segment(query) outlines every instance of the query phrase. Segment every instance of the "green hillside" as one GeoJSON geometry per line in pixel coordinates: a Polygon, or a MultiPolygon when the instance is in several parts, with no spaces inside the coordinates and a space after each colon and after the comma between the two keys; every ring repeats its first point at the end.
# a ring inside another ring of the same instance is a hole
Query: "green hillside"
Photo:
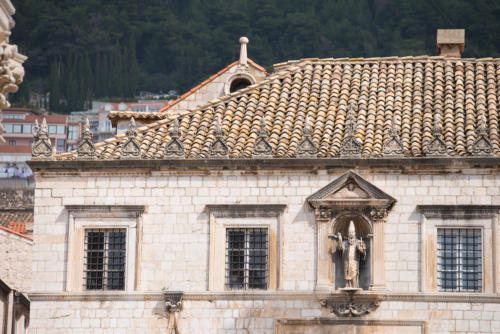
{"type": "Polygon", "coordinates": [[[466,47],[464,57],[500,57],[500,2],[492,0],[425,0],[417,1],[395,0],[214,0],[12,0],[17,10],[12,39],[29,58],[26,64],[26,81],[22,90],[15,99],[19,100],[31,90],[52,95],[51,106],[53,110],[65,111],[81,109],[86,99],[103,97],[129,97],[139,90],[156,91],[174,89],[184,91],[238,58],[238,38],[244,35],[250,39],[249,58],[270,69],[273,63],[308,57],[372,57],[376,56],[436,54],[436,28],[466,28],[466,47]]]}

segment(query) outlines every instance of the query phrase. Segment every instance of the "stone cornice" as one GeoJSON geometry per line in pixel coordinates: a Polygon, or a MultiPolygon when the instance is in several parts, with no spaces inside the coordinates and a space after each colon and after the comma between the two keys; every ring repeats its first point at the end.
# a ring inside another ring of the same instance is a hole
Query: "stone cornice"
{"type": "MultiPolygon", "coordinates": [[[[321,301],[329,298],[342,300],[346,296],[340,292],[328,293],[329,292],[293,291],[239,292],[184,292],[183,300],[188,301],[242,300],[312,300],[321,301]]],[[[400,301],[405,302],[441,302],[464,303],[491,303],[500,304],[500,294],[462,293],[408,293],[386,292],[381,293],[368,291],[363,291],[356,297],[360,299],[378,296],[382,302],[400,301]]],[[[30,292],[28,295],[31,301],[150,301],[163,301],[164,297],[162,292],[156,292],[30,292]]]]}
{"type": "Polygon", "coordinates": [[[489,218],[497,215],[500,210],[500,205],[418,205],[417,207],[420,212],[427,218],[461,218],[465,217],[476,218],[489,218]]]}
{"type": "Polygon", "coordinates": [[[65,208],[70,212],[73,217],[91,217],[97,215],[98,217],[109,216],[120,216],[118,217],[127,216],[136,217],[142,214],[145,210],[145,206],[141,205],[66,205],[65,208]]]}
{"type": "Polygon", "coordinates": [[[121,169],[125,168],[172,169],[179,168],[179,170],[194,169],[298,169],[314,169],[337,168],[342,169],[367,167],[372,168],[380,168],[394,170],[410,171],[417,173],[424,170],[433,171],[437,167],[444,167],[451,171],[462,172],[462,168],[491,168],[500,171],[500,157],[437,157],[403,158],[393,157],[389,158],[308,158],[236,159],[162,159],[112,160],[82,160],[60,161],[45,160],[41,161],[31,160],[27,162],[32,170],[65,169],[90,170],[100,168],[108,168],[121,169]]]}
{"type": "Polygon", "coordinates": [[[215,216],[218,217],[245,218],[248,217],[277,217],[286,209],[287,205],[283,204],[225,204],[221,205],[207,205],[206,207],[209,212],[215,216]]]}

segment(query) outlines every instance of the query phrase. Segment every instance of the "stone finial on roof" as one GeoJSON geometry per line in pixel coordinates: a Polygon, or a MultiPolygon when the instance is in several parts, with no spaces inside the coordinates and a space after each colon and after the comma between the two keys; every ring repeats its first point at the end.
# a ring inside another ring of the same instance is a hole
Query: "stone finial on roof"
{"type": "Polygon", "coordinates": [[[442,131],[440,123],[440,114],[435,112],[434,119],[434,126],[432,130],[433,139],[428,143],[426,150],[426,156],[441,156],[446,155],[447,151],[446,148],[446,144],[442,138],[442,131]]]}
{"type": "Polygon", "coordinates": [[[224,131],[221,124],[220,116],[217,116],[215,120],[215,125],[214,123],[215,129],[214,128],[215,141],[211,144],[210,149],[210,157],[215,158],[226,158],[228,155],[229,149],[227,145],[224,140],[224,131]]]}
{"type": "Polygon", "coordinates": [[[92,141],[93,136],[91,130],[90,132],[90,127],[88,118],[87,117],[83,128],[82,139],[78,145],[77,150],[77,155],[79,159],[96,159],[96,149],[92,141]]]}
{"type": "Polygon", "coordinates": [[[122,145],[122,150],[121,159],[136,159],[141,157],[141,148],[139,143],[137,140],[138,133],[136,127],[135,119],[132,117],[129,122],[129,128],[126,132],[126,137],[125,141],[122,145]]]}
{"type": "Polygon", "coordinates": [[[301,157],[309,157],[316,156],[317,150],[315,145],[311,138],[312,132],[309,116],[306,116],[302,135],[302,139],[300,142],[298,147],[298,151],[297,155],[301,157]]]}
{"type": "Polygon", "coordinates": [[[169,128],[168,132],[171,139],[166,145],[165,150],[165,157],[168,158],[178,159],[185,158],[184,147],[180,139],[182,134],[180,129],[179,124],[178,118],[175,118],[169,128]]]}
{"type": "Polygon", "coordinates": [[[256,141],[255,140],[254,153],[255,156],[264,157],[271,157],[272,155],[272,147],[269,142],[268,140],[269,132],[267,129],[266,120],[265,122],[265,117],[264,114],[261,118],[260,123],[260,129],[258,133],[258,137],[256,141]]]}
{"type": "Polygon", "coordinates": [[[244,67],[248,66],[247,63],[247,58],[248,60],[247,53],[247,44],[249,43],[249,39],[246,37],[242,37],[239,39],[240,47],[240,54],[239,65],[244,67]]]}
{"type": "Polygon", "coordinates": [[[37,120],[35,120],[34,135],[34,141],[32,145],[32,156],[33,160],[49,160],[53,159],[53,151],[51,143],[48,135],[46,119],[44,117],[40,127],[37,120]]]}
{"type": "Polygon", "coordinates": [[[477,155],[486,156],[493,154],[493,148],[490,140],[488,134],[487,123],[485,115],[481,114],[477,130],[477,138],[474,142],[471,152],[473,155],[477,155]]]}
{"type": "Polygon", "coordinates": [[[404,156],[404,149],[399,137],[399,128],[394,115],[391,122],[391,128],[389,134],[389,139],[384,143],[383,150],[383,155],[398,156],[404,156]]]}
{"type": "Polygon", "coordinates": [[[361,153],[361,145],[355,136],[356,125],[355,118],[355,112],[356,106],[351,102],[347,115],[347,120],[345,124],[345,134],[344,139],[341,143],[340,150],[341,155],[346,156],[359,156],[361,153]]]}

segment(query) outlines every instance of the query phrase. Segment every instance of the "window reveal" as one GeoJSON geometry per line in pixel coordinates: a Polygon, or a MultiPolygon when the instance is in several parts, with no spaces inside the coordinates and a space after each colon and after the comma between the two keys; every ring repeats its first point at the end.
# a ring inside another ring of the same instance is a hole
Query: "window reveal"
{"type": "Polygon", "coordinates": [[[482,291],[482,250],[481,229],[465,229],[439,228],[437,236],[438,238],[438,286],[441,291],[482,291]]]}
{"type": "Polygon", "coordinates": [[[232,228],[226,230],[226,288],[231,289],[267,289],[268,273],[268,230],[265,228],[232,228]]]}
{"type": "Polygon", "coordinates": [[[84,287],[88,290],[125,290],[126,239],[126,229],[90,229],[85,231],[85,254],[84,287]]]}

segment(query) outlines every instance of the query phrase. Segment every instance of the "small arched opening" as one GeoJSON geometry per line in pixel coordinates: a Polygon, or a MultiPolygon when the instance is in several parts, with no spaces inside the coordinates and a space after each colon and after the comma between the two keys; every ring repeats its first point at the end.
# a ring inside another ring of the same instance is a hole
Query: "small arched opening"
{"type": "Polygon", "coordinates": [[[230,85],[230,90],[229,88],[230,93],[243,89],[251,85],[252,84],[250,80],[242,77],[243,78],[237,78],[232,81],[230,85]]]}

